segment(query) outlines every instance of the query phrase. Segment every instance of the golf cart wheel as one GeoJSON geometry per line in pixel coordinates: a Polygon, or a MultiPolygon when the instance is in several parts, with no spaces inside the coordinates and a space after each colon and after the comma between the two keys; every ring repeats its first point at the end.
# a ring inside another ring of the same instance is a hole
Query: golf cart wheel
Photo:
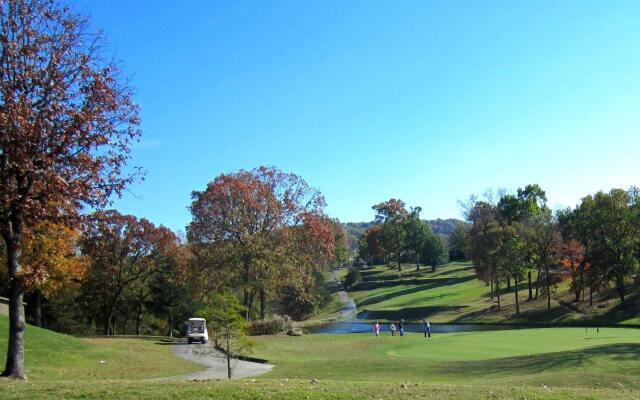
{"type": "Polygon", "coordinates": [[[206,343],[206,339],[204,337],[200,339],[201,344],[205,344],[206,343]]]}
{"type": "Polygon", "coordinates": [[[188,344],[192,344],[193,343],[192,338],[188,338],[188,344]]]}

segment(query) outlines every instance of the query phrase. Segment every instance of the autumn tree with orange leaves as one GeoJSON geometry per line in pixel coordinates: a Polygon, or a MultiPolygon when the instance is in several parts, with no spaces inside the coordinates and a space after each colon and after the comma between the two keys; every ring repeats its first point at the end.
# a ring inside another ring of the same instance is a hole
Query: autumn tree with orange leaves
{"type": "Polygon", "coordinates": [[[33,323],[38,326],[42,326],[42,300],[53,297],[63,289],[72,286],[78,286],[85,276],[87,267],[87,259],[77,254],[79,235],[78,231],[65,225],[48,222],[42,222],[24,231],[22,247],[22,265],[24,269],[24,279],[25,287],[32,295],[33,323]]]}
{"type": "Polygon", "coordinates": [[[25,326],[23,295],[25,288],[24,270],[21,263],[21,247],[25,230],[44,220],[55,221],[75,217],[77,209],[83,205],[104,206],[111,195],[120,193],[134,177],[123,173],[131,143],[139,137],[138,108],[132,99],[131,91],[114,63],[101,57],[102,35],[91,29],[87,18],[76,14],[52,0],[8,0],[0,3],[0,144],[0,234],[4,241],[7,257],[7,270],[10,283],[9,294],[9,341],[4,376],[25,378],[23,337],[25,326]]]}
{"type": "Polygon", "coordinates": [[[267,301],[278,294],[278,290],[288,286],[305,287],[313,283],[313,272],[332,261],[335,257],[334,248],[335,232],[332,221],[324,213],[325,201],[320,192],[312,188],[298,175],[283,172],[273,167],[260,167],[249,171],[244,170],[219,176],[207,185],[204,191],[193,191],[191,210],[193,218],[187,229],[188,239],[201,267],[213,271],[218,280],[240,288],[246,312],[245,318],[250,319],[257,299],[259,303],[259,317],[266,318],[267,301]]]}

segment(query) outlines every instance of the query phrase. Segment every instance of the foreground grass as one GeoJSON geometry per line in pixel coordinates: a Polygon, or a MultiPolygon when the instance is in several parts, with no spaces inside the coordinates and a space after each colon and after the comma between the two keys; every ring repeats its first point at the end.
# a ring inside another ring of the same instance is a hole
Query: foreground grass
{"type": "Polygon", "coordinates": [[[256,339],[256,354],[278,365],[266,378],[317,379],[378,382],[403,381],[441,384],[484,385],[488,382],[500,386],[545,386],[587,388],[609,387],[614,388],[621,386],[635,390],[640,389],[640,330],[628,328],[589,329],[585,334],[585,328],[541,328],[529,329],[459,333],[433,335],[432,339],[425,339],[419,334],[409,334],[404,337],[386,335],[376,338],[369,334],[354,334],[340,335],[328,334],[308,335],[300,338],[280,337],[261,337],[256,339]]]}
{"type": "Polygon", "coordinates": [[[638,391],[624,387],[611,388],[605,387],[583,389],[575,388],[529,386],[507,387],[493,384],[479,385],[467,385],[431,384],[415,382],[392,383],[380,382],[320,381],[316,384],[301,380],[267,379],[263,380],[192,382],[138,382],[128,381],[104,382],[60,382],[54,386],[30,382],[0,382],[0,398],[5,399],[159,399],[206,399],[229,400],[252,399],[288,400],[321,399],[351,400],[360,399],[422,399],[430,400],[459,399],[464,400],[487,399],[541,399],[575,400],[582,399],[638,399],[638,391]]]}
{"type": "MultiPolygon", "coordinates": [[[[0,399],[203,399],[388,399],[401,397],[408,399],[638,399],[640,386],[640,330],[607,327],[598,333],[577,328],[535,329],[434,335],[431,341],[413,333],[403,338],[386,336],[375,338],[370,335],[309,335],[301,337],[267,336],[255,338],[255,355],[266,358],[277,366],[272,372],[257,378],[238,381],[174,382],[147,379],[190,372],[200,368],[174,356],[157,338],[80,339],[29,326],[27,332],[26,362],[29,378],[28,382],[0,379],[0,399]]],[[[0,342],[6,350],[7,317],[0,317],[0,342]]]]}
{"type": "Polygon", "coordinates": [[[435,323],[492,323],[549,324],[640,324],[640,288],[630,286],[627,305],[621,307],[613,291],[605,291],[595,295],[595,307],[589,307],[588,302],[574,303],[573,294],[568,291],[569,281],[562,282],[552,295],[552,310],[547,312],[547,300],[541,296],[537,299],[528,300],[528,290],[525,282],[521,283],[519,292],[521,315],[520,319],[515,320],[515,299],[513,287],[510,291],[503,288],[501,297],[502,309],[498,312],[496,301],[489,298],[489,288],[475,277],[473,267],[470,262],[454,262],[438,267],[434,273],[427,268],[416,271],[414,265],[404,265],[402,273],[382,265],[363,271],[363,282],[356,288],[349,291],[349,295],[354,299],[358,307],[359,318],[368,321],[379,320],[386,321],[403,319],[417,321],[426,318],[435,323]]]}

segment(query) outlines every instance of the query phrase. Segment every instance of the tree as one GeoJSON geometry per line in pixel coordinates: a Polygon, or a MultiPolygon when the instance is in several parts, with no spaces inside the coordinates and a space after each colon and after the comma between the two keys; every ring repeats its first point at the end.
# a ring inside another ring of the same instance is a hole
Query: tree
{"type": "Polygon", "coordinates": [[[497,282],[496,268],[491,251],[494,245],[493,237],[489,234],[492,224],[496,224],[496,210],[494,206],[487,201],[478,201],[472,198],[465,213],[466,218],[472,225],[469,234],[469,248],[475,271],[478,278],[483,280],[487,285],[491,285],[490,292],[491,300],[494,296],[494,282],[497,282]]]}
{"type": "Polygon", "coordinates": [[[449,237],[448,244],[450,255],[450,260],[463,260],[468,258],[469,248],[469,229],[466,225],[462,223],[458,223],[449,237]]]}
{"type": "MultiPolygon", "coordinates": [[[[516,195],[506,194],[502,195],[497,205],[497,217],[503,225],[511,225],[521,223],[519,230],[524,231],[530,230],[526,221],[550,210],[546,206],[547,197],[545,192],[538,184],[528,184],[524,189],[518,188],[516,195]]],[[[528,262],[529,267],[527,271],[529,295],[529,300],[532,300],[532,278],[531,273],[534,265],[528,262]]],[[[537,257],[535,253],[537,246],[527,243],[530,250],[528,258],[537,257]]],[[[536,297],[537,299],[541,274],[539,265],[536,284],[536,297]]],[[[523,234],[524,240],[531,239],[531,235],[523,234]]],[[[507,285],[510,286],[510,278],[507,285]]]]}
{"type": "Polygon", "coordinates": [[[167,319],[167,334],[173,338],[174,324],[175,320],[181,320],[188,318],[187,313],[193,310],[193,304],[194,300],[192,295],[194,291],[193,286],[189,279],[194,277],[189,275],[188,270],[190,258],[190,254],[187,246],[181,244],[170,254],[160,257],[159,262],[149,280],[148,286],[150,294],[149,307],[153,313],[167,319]]]}
{"type": "Polygon", "coordinates": [[[44,221],[29,229],[25,229],[22,240],[22,252],[21,257],[25,289],[32,293],[33,323],[38,326],[42,326],[41,311],[42,298],[49,298],[55,296],[64,286],[76,285],[83,279],[86,273],[87,263],[85,258],[78,256],[77,249],[79,234],[76,230],[62,224],[57,224],[50,222],[44,221]]]}
{"type": "Polygon", "coordinates": [[[341,265],[348,261],[349,257],[349,249],[347,241],[347,234],[344,225],[337,220],[333,220],[334,236],[334,258],[337,265],[341,265]]]}
{"type": "Polygon", "coordinates": [[[134,177],[122,174],[122,169],[127,160],[131,142],[139,137],[138,109],[132,100],[131,91],[122,81],[117,65],[100,57],[102,37],[90,30],[87,18],[75,14],[66,8],[60,8],[54,0],[11,0],[0,3],[0,118],[0,232],[5,243],[10,284],[9,339],[6,366],[2,376],[25,378],[23,339],[25,324],[23,305],[23,285],[20,247],[24,229],[44,220],[59,220],[74,217],[81,205],[104,206],[112,194],[121,192],[134,177]]]}
{"type": "Polygon", "coordinates": [[[344,282],[344,283],[346,287],[350,288],[354,287],[360,283],[361,279],[361,273],[359,269],[354,267],[353,267],[348,270],[348,271],[345,277],[344,282]]]}
{"type": "Polygon", "coordinates": [[[260,317],[265,318],[267,296],[290,280],[297,280],[313,284],[314,269],[325,265],[335,257],[334,241],[335,237],[334,222],[324,215],[325,200],[320,192],[312,188],[298,175],[283,172],[274,168],[260,167],[250,171],[242,170],[234,173],[221,175],[207,185],[205,191],[193,191],[191,210],[193,218],[188,227],[187,236],[197,256],[214,269],[227,271],[222,274],[231,284],[242,288],[246,319],[250,319],[256,295],[260,300],[260,317]]]}
{"type": "Polygon", "coordinates": [[[105,336],[114,334],[113,323],[114,313],[125,291],[133,286],[143,284],[154,272],[158,258],[171,254],[178,242],[177,237],[167,228],[157,227],[147,220],[128,215],[123,215],[114,210],[95,212],[85,223],[81,246],[83,254],[90,258],[91,264],[85,288],[93,301],[97,301],[102,318],[105,336]]]}
{"type": "Polygon", "coordinates": [[[226,359],[228,380],[232,378],[232,367],[231,360],[245,353],[252,347],[246,335],[247,323],[243,316],[245,312],[243,304],[242,306],[233,294],[226,292],[214,294],[207,302],[207,306],[199,312],[209,323],[212,333],[212,338],[217,347],[222,349],[222,356],[226,359]]]}
{"type": "Polygon", "coordinates": [[[384,262],[386,252],[383,246],[382,239],[382,227],[379,225],[373,225],[368,228],[359,239],[358,255],[364,259],[374,263],[380,261],[384,262]]]}
{"type": "Polygon", "coordinates": [[[533,255],[532,259],[535,264],[538,271],[538,276],[536,284],[536,299],[538,296],[540,283],[544,283],[545,293],[547,300],[547,309],[551,310],[551,290],[555,283],[551,276],[550,266],[559,262],[562,241],[558,224],[557,219],[550,210],[545,208],[539,213],[530,215],[526,221],[527,229],[526,239],[532,251],[533,255]],[[545,281],[540,282],[543,276],[545,281]]]}
{"type": "Polygon", "coordinates": [[[422,249],[422,258],[427,265],[431,265],[432,269],[432,272],[435,272],[437,266],[442,264],[447,261],[448,251],[445,239],[441,236],[432,234],[427,237],[422,249]]]}
{"type": "Polygon", "coordinates": [[[612,189],[609,193],[599,192],[592,196],[585,197],[578,209],[579,226],[579,235],[582,241],[588,248],[592,266],[591,277],[594,278],[600,276],[607,280],[611,279],[615,281],[617,293],[622,303],[625,299],[625,279],[635,273],[638,269],[638,261],[637,257],[640,246],[640,234],[638,192],[634,187],[627,191],[620,189],[612,189]]]}
{"type": "Polygon", "coordinates": [[[406,248],[414,252],[416,261],[416,270],[419,270],[420,262],[420,255],[429,237],[433,235],[431,229],[427,223],[420,219],[421,207],[416,207],[411,210],[405,224],[406,248]]]}
{"type": "Polygon", "coordinates": [[[493,224],[489,234],[494,236],[496,245],[492,252],[495,258],[497,267],[497,274],[500,276],[510,276],[514,281],[515,286],[514,297],[515,295],[516,318],[520,318],[519,287],[519,283],[523,276],[526,266],[527,250],[526,243],[518,233],[518,226],[506,225],[493,224]]]}
{"type": "Polygon", "coordinates": [[[381,234],[385,248],[392,250],[396,258],[398,270],[401,271],[400,255],[403,248],[405,246],[406,234],[404,227],[406,221],[408,217],[408,213],[405,207],[405,202],[393,198],[387,201],[377,204],[372,207],[376,213],[375,219],[377,223],[382,223],[381,234]]]}

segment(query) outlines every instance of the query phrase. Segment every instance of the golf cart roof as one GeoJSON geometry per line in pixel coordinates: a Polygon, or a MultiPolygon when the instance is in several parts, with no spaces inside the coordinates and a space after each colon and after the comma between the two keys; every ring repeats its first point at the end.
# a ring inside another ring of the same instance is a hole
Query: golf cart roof
{"type": "Polygon", "coordinates": [[[207,321],[203,318],[189,318],[188,322],[189,321],[207,321]]]}

